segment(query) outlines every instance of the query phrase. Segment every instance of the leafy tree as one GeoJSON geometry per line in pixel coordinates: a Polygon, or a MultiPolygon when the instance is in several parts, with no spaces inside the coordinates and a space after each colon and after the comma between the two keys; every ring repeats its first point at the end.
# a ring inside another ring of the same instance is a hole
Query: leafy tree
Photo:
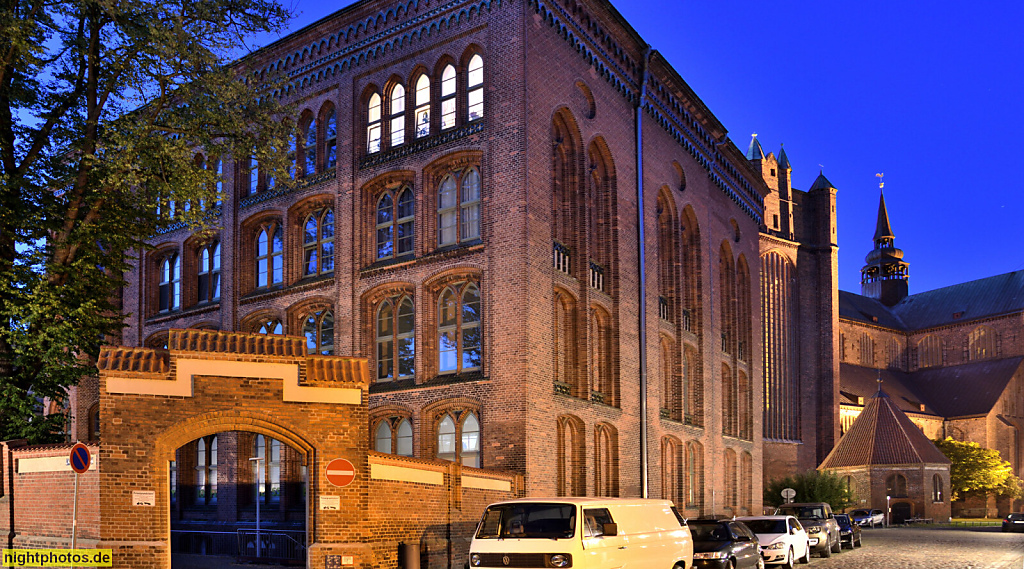
{"type": "Polygon", "coordinates": [[[293,130],[280,120],[288,111],[270,92],[278,78],[246,76],[245,61],[228,66],[245,38],[255,33],[280,30],[289,14],[274,0],[123,0],[7,0],[0,8],[0,359],[0,440],[24,436],[35,443],[59,440],[64,416],[40,416],[41,398],[62,399],[68,387],[92,372],[103,338],[116,338],[122,325],[119,302],[123,274],[146,245],[146,240],[171,223],[187,223],[198,230],[217,223],[217,211],[203,211],[218,200],[218,174],[195,160],[197,151],[208,157],[255,156],[263,170],[288,183],[287,141],[293,130]],[[174,219],[168,216],[173,201],[178,204],[174,219]]]}
{"type": "Polygon", "coordinates": [[[950,475],[951,496],[953,500],[958,500],[966,494],[976,493],[981,494],[994,494],[1017,498],[1022,496],[1021,480],[1014,475],[1011,463],[1002,459],[999,451],[982,447],[978,443],[957,441],[950,437],[934,441],[936,445],[951,462],[950,475]]]}
{"type": "Polygon", "coordinates": [[[806,472],[771,481],[764,488],[764,503],[771,506],[781,506],[785,501],[780,493],[786,488],[793,488],[796,492],[794,502],[824,502],[829,503],[834,511],[840,511],[854,504],[854,497],[852,492],[841,477],[829,471],[810,470],[806,472]]]}

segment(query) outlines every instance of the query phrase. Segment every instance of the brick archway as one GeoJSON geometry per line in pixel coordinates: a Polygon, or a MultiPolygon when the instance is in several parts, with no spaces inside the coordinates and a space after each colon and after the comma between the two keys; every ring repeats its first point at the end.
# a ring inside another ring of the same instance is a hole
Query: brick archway
{"type": "Polygon", "coordinates": [[[262,413],[258,414],[244,411],[233,410],[208,413],[181,421],[159,435],[155,440],[154,455],[157,460],[173,460],[176,449],[191,441],[204,436],[230,431],[245,431],[272,437],[300,452],[303,457],[303,465],[308,465],[315,449],[305,436],[294,429],[266,420],[266,414],[262,413]]]}

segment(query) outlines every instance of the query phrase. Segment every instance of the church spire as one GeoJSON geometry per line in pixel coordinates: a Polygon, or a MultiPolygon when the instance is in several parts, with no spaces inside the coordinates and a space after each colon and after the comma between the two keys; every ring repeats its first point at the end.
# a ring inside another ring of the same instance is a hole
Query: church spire
{"type": "Polygon", "coordinates": [[[880,198],[878,210],[878,214],[874,239],[876,243],[883,239],[887,239],[891,241],[894,237],[891,227],[887,210],[884,197],[884,192],[880,190],[880,198]]]}
{"type": "Polygon", "coordinates": [[[862,269],[862,295],[876,299],[888,306],[893,306],[908,296],[908,264],[903,259],[903,251],[895,247],[893,234],[882,190],[884,184],[881,180],[883,174],[876,174],[879,178],[880,197],[873,250],[869,252],[865,259],[866,264],[862,269]]]}
{"type": "Polygon", "coordinates": [[[751,141],[746,154],[746,159],[751,160],[762,160],[766,158],[762,147],[757,138],[758,134],[754,133],[752,135],[751,141]]]}

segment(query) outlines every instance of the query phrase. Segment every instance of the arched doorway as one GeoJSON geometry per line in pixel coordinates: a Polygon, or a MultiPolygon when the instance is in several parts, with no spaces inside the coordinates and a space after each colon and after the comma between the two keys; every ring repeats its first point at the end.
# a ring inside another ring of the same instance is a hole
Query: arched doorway
{"type": "Polygon", "coordinates": [[[905,521],[913,516],[913,507],[911,503],[905,502],[897,502],[891,504],[891,524],[900,524],[905,523],[905,521]]]}
{"type": "Polygon", "coordinates": [[[169,465],[169,484],[171,565],[174,569],[219,567],[241,562],[254,562],[291,566],[306,566],[307,473],[302,452],[267,434],[243,431],[224,431],[197,438],[179,447],[169,465]]]}

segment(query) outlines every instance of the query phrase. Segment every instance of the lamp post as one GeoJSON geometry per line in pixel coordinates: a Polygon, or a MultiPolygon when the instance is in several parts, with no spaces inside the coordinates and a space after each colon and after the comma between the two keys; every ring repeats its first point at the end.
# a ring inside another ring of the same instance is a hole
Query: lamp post
{"type": "Polygon", "coordinates": [[[891,521],[891,508],[890,504],[891,496],[887,494],[886,498],[887,502],[886,517],[886,521],[885,526],[889,528],[891,521]]]}
{"type": "Polygon", "coordinates": [[[256,497],[256,557],[260,559],[261,555],[260,519],[260,514],[262,482],[263,469],[261,467],[261,462],[265,459],[262,457],[249,458],[250,461],[254,461],[256,466],[256,482],[257,486],[256,497]]]}

